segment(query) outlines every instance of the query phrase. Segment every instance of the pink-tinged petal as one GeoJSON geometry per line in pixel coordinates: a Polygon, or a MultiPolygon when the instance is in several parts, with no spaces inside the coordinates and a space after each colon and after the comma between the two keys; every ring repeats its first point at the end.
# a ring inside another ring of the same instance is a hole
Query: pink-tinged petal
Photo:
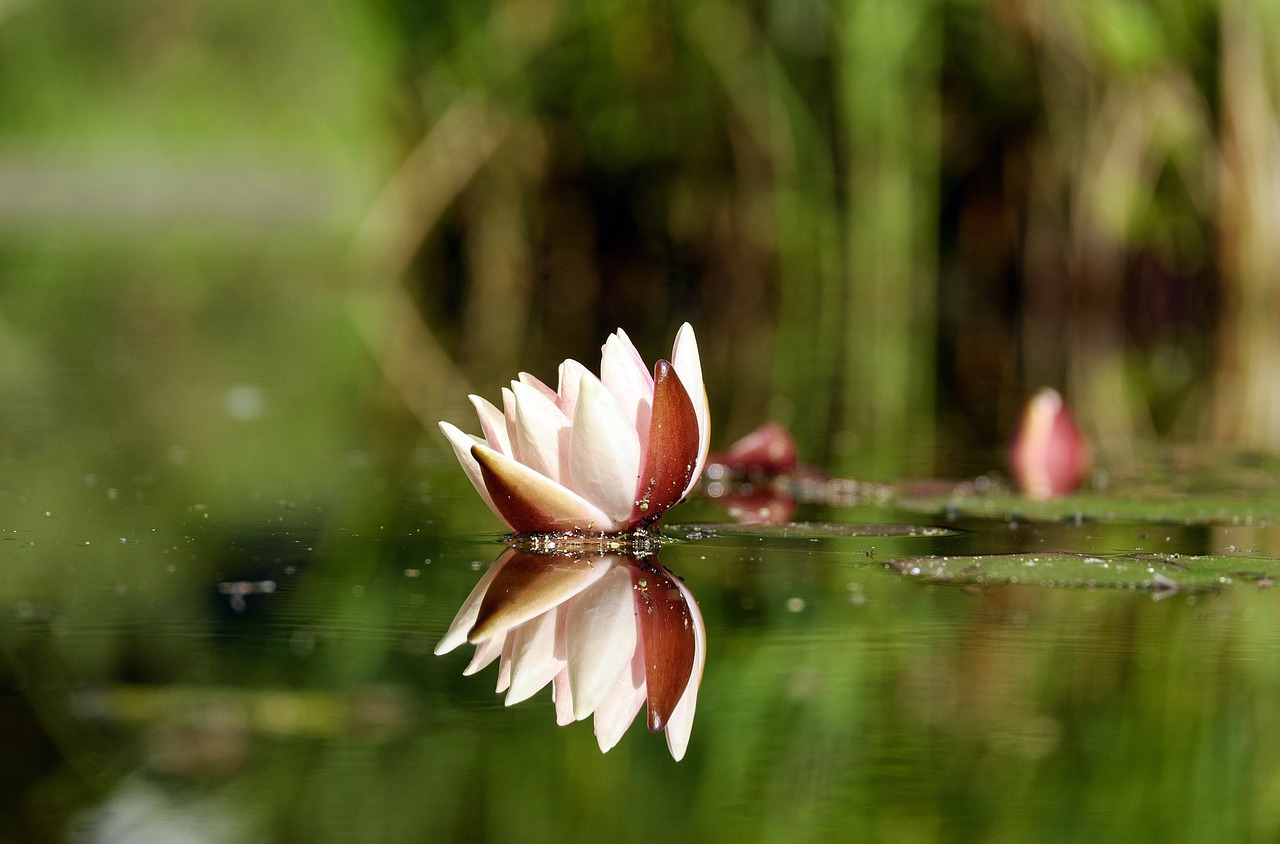
{"type": "Polygon", "coordinates": [[[690,591],[677,577],[672,580],[681,592],[692,619],[695,636],[695,653],[693,670],[686,688],[668,721],[665,730],[669,750],[674,760],[679,762],[685,754],[691,733],[699,690],[706,660],[706,639],[705,624],[696,602],[690,591]]]}
{"type": "Polygon", "coordinates": [[[570,682],[573,696],[573,714],[578,721],[586,718],[603,702],[623,672],[629,670],[637,645],[637,627],[631,581],[628,566],[612,567],[606,575],[565,605],[563,613],[566,617],[565,639],[570,682]]]}
{"type": "Polygon", "coordinates": [[[462,431],[450,423],[441,421],[439,426],[451,445],[459,462],[476,490],[491,510],[501,518],[502,514],[495,505],[494,501],[487,489],[482,470],[471,449],[483,441],[462,431]]]}
{"type": "Polygon", "coordinates": [[[557,403],[558,399],[558,394],[542,381],[532,374],[525,372],[520,372],[517,377],[519,382],[536,390],[553,403],[557,403]]]}
{"type": "Polygon", "coordinates": [[[698,462],[699,432],[696,411],[674,368],[667,361],[659,361],[655,366],[652,422],[635,493],[632,520],[637,521],[654,520],[683,498],[690,486],[698,462]]]}
{"type": "Polygon", "coordinates": [[[582,378],[589,378],[598,381],[598,378],[579,362],[567,358],[559,367],[558,396],[558,405],[563,413],[570,419],[574,418],[582,378]]]}
{"type": "Polygon", "coordinates": [[[514,650],[514,637],[503,635],[503,646],[501,650],[501,658],[495,692],[500,694],[506,691],[510,687],[512,666],[512,658],[514,650]]]}
{"type": "Polygon", "coordinates": [[[649,420],[653,390],[653,381],[640,355],[625,334],[620,330],[608,338],[602,351],[600,380],[613,396],[628,419],[633,430],[641,435],[649,430],[649,420]]]}
{"type": "Polygon", "coordinates": [[[706,463],[710,440],[710,412],[695,334],[691,326],[686,322],[679,330],[673,346],[672,364],[693,404],[698,421],[699,435],[698,456],[692,476],[685,490],[686,496],[697,481],[706,463]]]}
{"type": "Polygon", "coordinates": [[[505,414],[490,402],[480,396],[470,395],[470,399],[477,412],[485,439],[490,447],[505,455],[512,456],[512,450],[506,422],[505,414]]]}
{"type": "Polygon", "coordinates": [[[548,612],[512,630],[509,635],[513,640],[510,687],[504,702],[505,706],[512,706],[531,697],[551,682],[565,664],[554,656],[555,628],[555,612],[548,612]]]}
{"type": "Polygon", "coordinates": [[[552,610],[589,587],[609,571],[612,564],[608,558],[553,556],[508,549],[505,561],[490,583],[476,612],[476,619],[468,638],[477,643],[528,622],[552,610]]]}
{"type": "Polygon", "coordinates": [[[512,529],[522,532],[553,532],[578,531],[586,533],[608,533],[618,530],[620,525],[587,500],[536,471],[481,444],[472,446],[472,454],[479,467],[484,486],[487,491],[486,500],[512,529]]]}
{"type": "Polygon", "coordinates": [[[499,634],[477,644],[471,660],[463,671],[463,676],[471,676],[481,671],[502,655],[506,640],[505,634],[499,634]]]}
{"type": "Polygon", "coordinates": [[[646,697],[643,657],[638,648],[629,670],[622,673],[607,697],[595,711],[593,730],[601,752],[607,752],[615,746],[634,721],[646,697]]]}
{"type": "Polygon", "coordinates": [[[635,479],[639,471],[641,456],[641,445],[630,420],[618,405],[611,393],[593,379],[582,379],[575,413],[569,450],[570,486],[585,499],[594,504],[614,522],[624,524],[630,521],[634,505],[635,479]]]}
{"type": "Polygon", "coordinates": [[[639,625],[641,645],[639,649],[644,655],[649,729],[653,732],[663,729],[689,683],[694,667],[696,655],[696,638],[692,615],[682,592],[671,575],[659,566],[641,561],[631,567],[634,597],[639,625]]]}
{"type": "Polygon", "coordinates": [[[502,453],[518,461],[523,461],[516,433],[517,427],[517,415],[515,395],[510,388],[503,387],[501,391],[503,406],[503,414],[506,422],[507,438],[510,448],[502,453]]]}
{"type": "Polygon", "coordinates": [[[520,462],[558,483],[564,484],[566,478],[567,456],[565,452],[570,434],[570,422],[551,399],[538,390],[520,382],[512,382],[512,390],[515,400],[516,423],[515,428],[515,440],[520,462]]]}
{"type": "Polygon", "coordinates": [[[471,591],[456,615],[447,631],[435,648],[435,655],[442,655],[451,651],[468,640],[468,635],[475,623],[484,597],[490,585],[506,561],[510,560],[510,555],[504,552],[487,570],[471,591]]]}
{"type": "Polygon", "coordinates": [[[1010,452],[1011,468],[1019,486],[1029,498],[1044,500],[1075,491],[1088,474],[1091,458],[1089,444],[1076,425],[1061,396],[1053,389],[1044,389],[1035,395],[1027,405],[1010,452]]]}
{"type": "Polygon", "coordinates": [[[565,665],[557,674],[553,681],[552,691],[556,712],[557,726],[566,726],[574,722],[573,698],[569,678],[568,669],[565,665]]]}

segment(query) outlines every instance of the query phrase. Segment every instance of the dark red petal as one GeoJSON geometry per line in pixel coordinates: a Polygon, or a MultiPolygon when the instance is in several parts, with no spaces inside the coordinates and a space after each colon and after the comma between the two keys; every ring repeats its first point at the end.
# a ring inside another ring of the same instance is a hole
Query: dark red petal
{"type": "Polygon", "coordinates": [[[660,566],[644,561],[638,561],[630,567],[646,678],[648,723],[650,731],[657,732],[663,729],[686,689],[693,671],[696,648],[695,632],[692,617],[681,592],[670,573],[660,566]]]}
{"type": "Polygon", "coordinates": [[[641,462],[642,469],[637,490],[633,519],[638,522],[654,521],[681,499],[693,475],[698,461],[700,436],[697,418],[692,401],[671,364],[665,360],[659,360],[654,366],[654,392],[648,444],[641,462]]]}

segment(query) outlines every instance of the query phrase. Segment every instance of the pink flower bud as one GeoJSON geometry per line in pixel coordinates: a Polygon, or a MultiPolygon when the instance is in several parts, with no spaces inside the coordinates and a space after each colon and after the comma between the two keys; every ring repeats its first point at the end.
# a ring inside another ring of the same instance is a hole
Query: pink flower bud
{"type": "Polygon", "coordinates": [[[1089,472],[1091,452],[1088,442],[1081,433],[1059,393],[1047,388],[1037,393],[1026,406],[1009,453],[1010,466],[1018,486],[1027,497],[1038,500],[1048,499],[1075,491],[1089,472]]]}
{"type": "Polygon", "coordinates": [[[758,473],[769,475],[783,474],[794,471],[798,465],[798,453],[796,444],[788,429],[776,423],[767,423],[737,440],[724,451],[709,458],[710,463],[722,465],[733,471],[758,473]]]}

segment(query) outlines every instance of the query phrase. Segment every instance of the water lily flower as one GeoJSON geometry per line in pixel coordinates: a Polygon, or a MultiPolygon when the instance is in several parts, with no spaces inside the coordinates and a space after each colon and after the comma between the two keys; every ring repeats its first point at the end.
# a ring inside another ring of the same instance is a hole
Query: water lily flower
{"type": "Polygon", "coordinates": [[[684,756],[689,742],[705,660],[705,626],[696,602],[686,586],[653,557],[639,558],[614,554],[573,556],[541,554],[510,548],[495,562],[476,585],[434,652],[444,654],[469,641],[476,649],[463,675],[471,675],[499,660],[497,692],[506,692],[505,705],[520,703],[550,684],[558,723],[562,726],[593,716],[597,743],[604,753],[617,744],[646,703],[648,727],[654,732],[664,731],[670,753],[677,762],[684,756]]]}
{"type": "Polygon", "coordinates": [[[1060,394],[1055,390],[1047,388],[1037,393],[1026,406],[1009,454],[1009,462],[1017,484],[1027,497],[1038,500],[1045,500],[1075,491],[1089,473],[1091,452],[1088,442],[1080,431],[1060,394]]]}
{"type": "Polygon", "coordinates": [[[670,361],[658,360],[651,373],[623,330],[619,330],[604,343],[599,377],[573,359],[562,362],[556,390],[525,372],[502,391],[502,410],[479,396],[469,396],[478,414],[484,438],[470,436],[448,422],[439,423],[472,483],[493,512],[516,532],[614,534],[651,524],[692,490],[706,461],[709,441],[709,410],[693,328],[684,323],[676,337],[670,361]]]}

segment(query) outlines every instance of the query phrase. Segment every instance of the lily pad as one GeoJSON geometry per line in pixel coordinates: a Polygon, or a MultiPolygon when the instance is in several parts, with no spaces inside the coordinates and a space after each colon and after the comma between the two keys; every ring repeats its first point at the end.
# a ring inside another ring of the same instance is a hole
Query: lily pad
{"type": "Polygon", "coordinates": [[[1280,559],[1216,555],[1188,556],[1173,554],[1135,554],[1102,556],[1053,552],[964,556],[935,556],[902,558],[889,561],[885,565],[905,575],[929,581],[976,586],[1026,584],[1044,587],[1111,588],[1149,590],[1159,593],[1220,589],[1239,584],[1271,585],[1280,575],[1280,559]]]}
{"type": "Polygon", "coordinates": [[[910,524],[848,524],[813,522],[797,522],[777,525],[767,525],[727,523],[688,524],[668,526],[663,529],[664,534],[690,541],[714,538],[739,537],[803,540],[831,537],[941,537],[958,535],[961,531],[950,527],[910,524]]]}
{"type": "Polygon", "coordinates": [[[903,496],[893,502],[908,511],[954,518],[960,516],[1007,519],[1082,521],[1114,521],[1177,524],[1280,524],[1280,497],[1272,495],[1256,498],[1232,498],[1198,495],[1131,495],[1115,493],[1083,493],[1045,501],[1034,501],[1007,490],[976,493],[959,486],[951,495],[923,498],[903,496]]]}

